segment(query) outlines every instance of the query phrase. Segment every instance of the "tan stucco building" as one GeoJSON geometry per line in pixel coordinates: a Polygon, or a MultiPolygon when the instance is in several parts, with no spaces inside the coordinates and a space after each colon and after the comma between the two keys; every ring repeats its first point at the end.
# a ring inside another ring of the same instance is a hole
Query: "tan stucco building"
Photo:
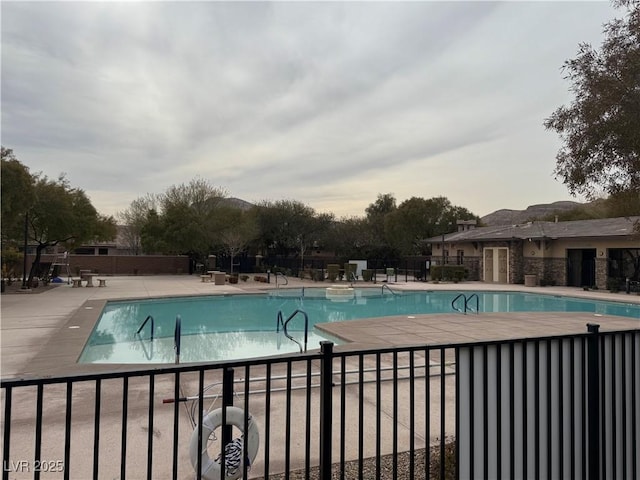
{"type": "Polygon", "coordinates": [[[615,218],[561,222],[531,222],[523,224],[474,228],[469,222],[459,222],[459,231],[425,240],[432,245],[432,261],[436,264],[458,264],[467,266],[470,279],[494,283],[523,283],[533,281],[537,284],[607,288],[609,279],[617,280],[622,289],[627,278],[633,281],[640,281],[640,234],[634,228],[640,227],[640,217],[622,217],[615,218]]]}

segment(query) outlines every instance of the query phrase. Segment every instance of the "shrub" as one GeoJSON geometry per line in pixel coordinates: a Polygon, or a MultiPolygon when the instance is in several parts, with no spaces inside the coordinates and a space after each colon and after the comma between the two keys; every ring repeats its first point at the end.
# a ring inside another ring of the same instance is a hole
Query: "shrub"
{"type": "Polygon", "coordinates": [[[458,282],[468,277],[468,271],[465,266],[457,265],[446,265],[444,266],[438,265],[431,267],[431,279],[435,281],[447,280],[452,281],[458,282]]]}
{"type": "Polygon", "coordinates": [[[444,474],[445,472],[444,478],[440,478],[440,447],[439,445],[431,447],[430,455],[431,459],[430,466],[430,478],[437,480],[452,480],[456,478],[456,443],[455,439],[450,439],[445,441],[444,456],[444,474]]]}
{"type": "Polygon", "coordinates": [[[607,288],[611,293],[615,293],[619,292],[620,286],[620,280],[616,278],[608,278],[607,283],[607,288]]]}
{"type": "Polygon", "coordinates": [[[363,269],[362,272],[363,279],[365,282],[369,282],[372,280],[373,276],[373,270],[371,269],[363,269]]]}
{"type": "Polygon", "coordinates": [[[328,264],[327,267],[327,277],[330,282],[335,282],[338,277],[340,268],[340,264],[328,264]]]}
{"type": "Polygon", "coordinates": [[[345,263],[344,266],[345,277],[347,281],[351,281],[355,275],[357,270],[357,264],[353,263],[345,263]]]}

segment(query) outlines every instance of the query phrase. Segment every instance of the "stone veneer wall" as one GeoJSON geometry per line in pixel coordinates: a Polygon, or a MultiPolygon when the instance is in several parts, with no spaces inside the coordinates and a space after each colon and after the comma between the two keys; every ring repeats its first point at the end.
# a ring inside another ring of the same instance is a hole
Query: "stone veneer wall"
{"type": "Polygon", "coordinates": [[[525,257],[523,260],[523,266],[525,275],[537,275],[537,283],[539,284],[541,279],[544,278],[545,270],[545,259],[538,257],[525,257]]]}
{"type": "MultiPolygon", "coordinates": [[[[538,284],[543,283],[552,284],[560,286],[565,286],[567,281],[566,258],[551,258],[529,257],[521,257],[522,271],[517,273],[522,273],[522,277],[512,276],[517,280],[513,283],[524,283],[524,275],[537,275],[538,284]]],[[[517,267],[519,260],[516,255],[513,255],[513,262],[517,267]]]]}
{"type": "Polygon", "coordinates": [[[607,289],[608,269],[608,262],[606,258],[595,258],[595,277],[596,285],[598,289],[607,289]]]}
{"type": "Polygon", "coordinates": [[[562,258],[546,258],[526,257],[524,261],[525,274],[529,275],[533,274],[537,275],[538,280],[538,284],[551,283],[560,286],[565,286],[567,281],[566,272],[566,259],[562,258]]]}
{"type": "Polygon", "coordinates": [[[553,257],[555,258],[545,258],[544,260],[545,266],[543,278],[548,282],[552,282],[556,285],[561,286],[566,286],[567,282],[567,262],[565,258],[553,257]]]}
{"type": "Polygon", "coordinates": [[[524,283],[524,258],[522,244],[522,240],[514,240],[509,243],[509,277],[508,282],[512,284],[520,284],[524,283]]]}
{"type": "MultiPolygon", "coordinates": [[[[524,257],[522,251],[522,241],[513,241],[509,242],[488,242],[482,246],[488,248],[509,247],[509,283],[524,284],[524,275],[536,274],[538,278],[538,284],[543,283],[563,286],[567,286],[567,259],[563,257],[524,257]]],[[[606,289],[608,276],[608,262],[606,258],[596,258],[595,263],[596,288],[606,289]]],[[[468,257],[477,259],[477,279],[482,280],[484,254],[477,257],[468,257]]],[[[469,280],[476,279],[471,274],[471,267],[469,280]]]]}
{"type": "Polygon", "coordinates": [[[479,281],[481,278],[480,271],[481,273],[480,265],[482,264],[481,257],[475,256],[470,256],[468,257],[464,257],[463,261],[463,265],[467,268],[468,272],[468,276],[467,280],[472,281],[479,281]]]}
{"type": "Polygon", "coordinates": [[[524,283],[524,259],[522,251],[522,241],[518,240],[514,240],[509,242],[505,241],[499,242],[488,242],[482,245],[481,253],[479,257],[473,257],[478,259],[477,265],[478,271],[477,269],[478,280],[483,280],[484,262],[484,248],[508,248],[508,266],[509,272],[508,283],[524,283]]]}

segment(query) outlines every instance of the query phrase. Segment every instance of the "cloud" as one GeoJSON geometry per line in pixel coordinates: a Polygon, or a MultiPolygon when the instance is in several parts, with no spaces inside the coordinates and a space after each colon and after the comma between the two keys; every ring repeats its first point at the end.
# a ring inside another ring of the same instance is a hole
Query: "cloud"
{"type": "Polygon", "coordinates": [[[359,216],[378,194],[393,192],[400,201],[409,197],[443,195],[478,214],[566,198],[566,189],[551,178],[559,139],[542,128],[542,120],[570,98],[560,72],[561,63],[575,55],[579,41],[599,42],[602,24],[617,13],[608,4],[596,3],[502,2],[277,2],[44,2],[2,3],[2,110],[3,142],[32,170],[54,176],[65,171],[73,185],[85,189],[100,212],[111,214],[147,193],[157,193],[199,175],[224,188],[233,196],[252,201],[294,198],[322,211],[359,216]]]}

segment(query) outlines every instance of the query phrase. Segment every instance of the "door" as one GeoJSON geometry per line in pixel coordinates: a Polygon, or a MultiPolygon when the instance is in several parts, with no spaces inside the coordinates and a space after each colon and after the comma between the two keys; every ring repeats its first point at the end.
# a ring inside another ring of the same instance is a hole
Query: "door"
{"type": "Polygon", "coordinates": [[[501,283],[508,283],[508,248],[501,247],[499,248],[485,248],[483,253],[484,261],[484,282],[501,283]]]}
{"type": "Polygon", "coordinates": [[[585,286],[590,287],[595,285],[595,267],[596,249],[567,249],[567,286],[581,287],[585,286]]]}

